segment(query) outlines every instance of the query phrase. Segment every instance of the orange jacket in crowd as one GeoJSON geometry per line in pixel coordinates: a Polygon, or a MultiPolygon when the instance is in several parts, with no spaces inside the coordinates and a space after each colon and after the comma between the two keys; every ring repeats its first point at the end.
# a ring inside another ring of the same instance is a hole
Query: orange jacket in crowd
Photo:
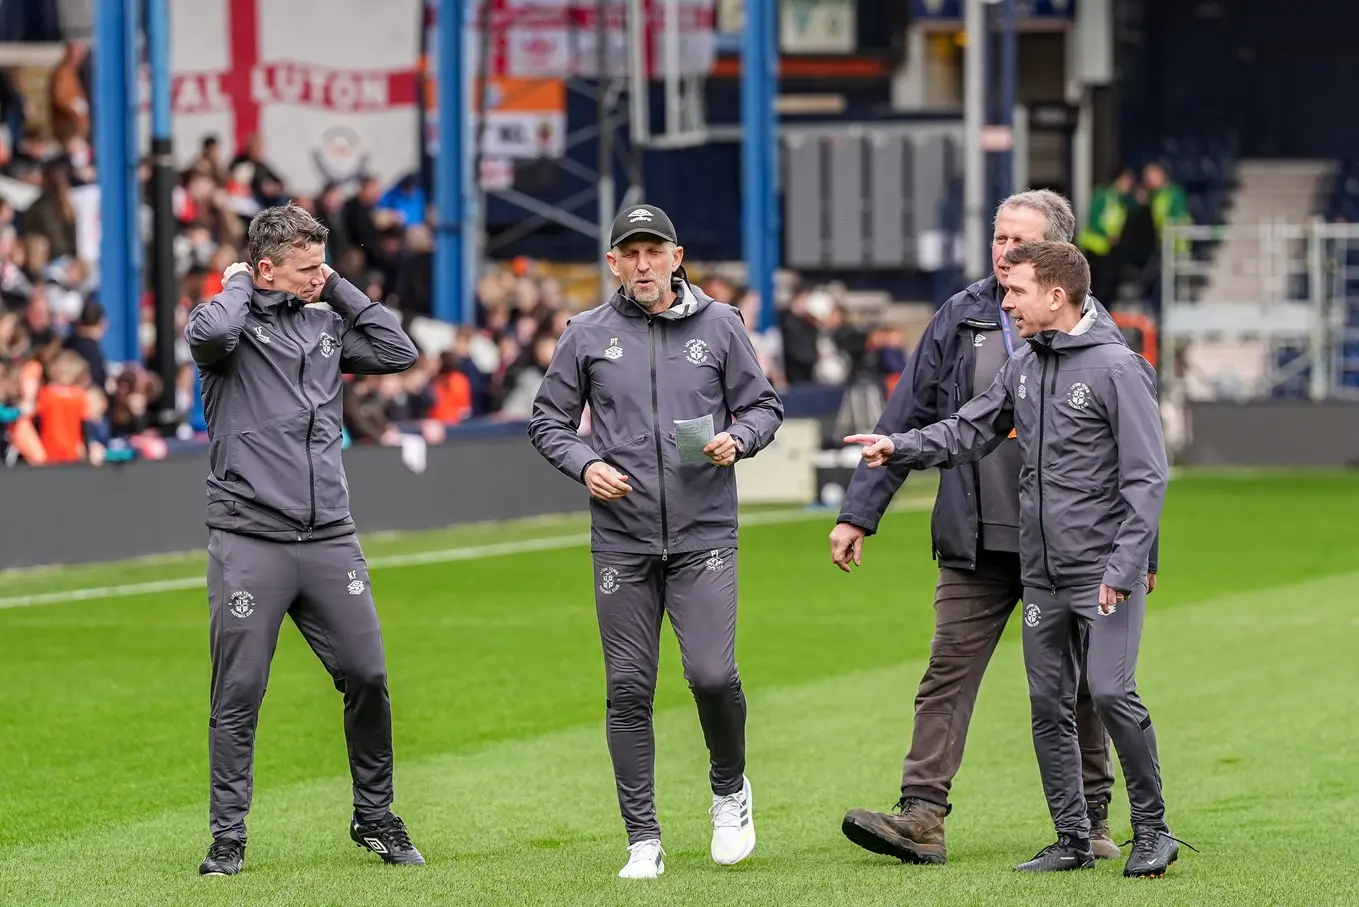
{"type": "Polygon", "coordinates": [[[467,377],[460,372],[448,372],[435,377],[431,386],[435,402],[427,417],[446,424],[458,424],[472,412],[471,386],[467,377]]]}
{"type": "Polygon", "coordinates": [[[39,434],[47,463],[72,463],[82,460],[85,455],[85,448],[83,427],[88,415],[88,396],[84,389],[76,386],[47,384],[40,389],[37,396],[35,413],[39,421],[39,434]]]}

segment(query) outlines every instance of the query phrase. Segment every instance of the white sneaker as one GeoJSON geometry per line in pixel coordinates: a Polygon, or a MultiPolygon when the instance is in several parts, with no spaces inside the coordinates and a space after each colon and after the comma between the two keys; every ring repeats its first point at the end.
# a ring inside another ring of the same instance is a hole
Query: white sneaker
{"type": "Polygon", "coordinates": [[[755,850],[756,838],[753,817],[753,797],[750,782],[743,776],[743,786],[741,792],[723,797],[714,796],[710,813],[712,817],[713,831],[711,854],[714,861],[721,865],[733,865],[747,858],[755,850]]]}
{"type": "Polygon", "coordinates": [[[659,840],[649,839],[629,845],[630,858],[619,874],[619,878],[632,879],[654,879],[664,873],[663,850],[659,840]]]}

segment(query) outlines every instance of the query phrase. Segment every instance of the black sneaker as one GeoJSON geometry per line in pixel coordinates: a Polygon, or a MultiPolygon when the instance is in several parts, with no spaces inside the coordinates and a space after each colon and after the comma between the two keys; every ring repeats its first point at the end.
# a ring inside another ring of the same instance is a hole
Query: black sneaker
{"type": "Polygon", "coordinates": [[[390,811],[383,818],[372,823],[363,823],[355,816],[351,822],[351,837],[359,847],[368,849],[379,855],[388,864],[425,865],[425,860],[413,844],[402,820],[390,811]]]}
{"type": "Polygon", "coordinates": [[[1192,850],[1192,846],[1173,837],[1166,828],[1134,827],[1133,849],[1124,869],[1124,877],[1151,878],[1159,878],[1165,875],[1170,865],[1176,862],[1179,852],[1179,844],[1183,843],[1192,850]]]}
{"type": "Polygon", "coordinates": [[[1060,835],[1057,842],[1045,848],[1028,861],[1014,867],[1017,872],[1049,872],[1068,871],[1095,868],[1095,858],[1088,840],[1076,838],[1069,835],[1060,835]]]}
{"type": "Polygon", "coordinates": [[[214,841],[210,846],[205,859],[200,865],[199,870],[200,874],[206,876],[228,876],[238,874],[242,870],[245,844],[236,838],[221,838],[214,841]]]}

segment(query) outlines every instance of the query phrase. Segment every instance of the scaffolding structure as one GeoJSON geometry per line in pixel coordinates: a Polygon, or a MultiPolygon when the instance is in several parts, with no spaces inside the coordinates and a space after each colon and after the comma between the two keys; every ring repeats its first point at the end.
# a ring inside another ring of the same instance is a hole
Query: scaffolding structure
{"type": "Polygon", "coordinates": [[[752,282],[772,315],[774,273],[778,266],[777,149],[774,112],[777,65],[775,12],[768,3],[748,2],[743,37],[742,127],[717,129],[709,125],[703,103],[706,76],[715,57],[716,0],[560,0],[535,4],[532,0],[428,0],[437,6],[438,146],[464,149],[462,156],[436,153],[436,316],[466,323],[474,317],[474,286],[488,255],[549,225],[558,225],[597,240],[602,288],[613,281],[604,261],[610,224],[620,210],[645,198],[644,150],[692,147],[715,141],[740,141],[743,146],[743,233],[752,282]],[[531,91],[533,81],[561,80],[567,92],[591,99],[596,111],[594,123],[574,125],[549,161],[581,185],[554,205],[509,185],[485,186],[488,90],[499,79],[531,91]],[[491,198],[510,203],[525,213],[523,221],[488,240],[485,214],[491,198]],[[566,156],[566,150],[597,139],[596,158],[592,167],[566,156]],[[462,135],[457,121],[473,110],[481,112],[476,135],[462,135]],[[536,29],[540,56],[516,58],[514,49],[532,40],[536,29]],[[659,116],[652,109],[653,85],[663,97],[659,116]]]}

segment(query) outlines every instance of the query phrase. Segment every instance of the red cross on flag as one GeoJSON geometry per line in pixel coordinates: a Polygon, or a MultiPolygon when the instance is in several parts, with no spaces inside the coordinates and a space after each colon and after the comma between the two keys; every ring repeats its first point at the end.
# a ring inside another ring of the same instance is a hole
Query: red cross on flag
{"type": "Polygon", "coordinates": [[[293,192],[312,195],[329,179],[348,179],[362,169],[377,174],[386,185],[415,166],[418,158],[417,77],[421,0],[231,0],[175,0],[171,16],[172,92],[175,150],[181,166],[195,158],[202,138],[213,132],[221,138],[227,161],[255,134],[262,136],[264,160],[280,172],[293,192]]]}

